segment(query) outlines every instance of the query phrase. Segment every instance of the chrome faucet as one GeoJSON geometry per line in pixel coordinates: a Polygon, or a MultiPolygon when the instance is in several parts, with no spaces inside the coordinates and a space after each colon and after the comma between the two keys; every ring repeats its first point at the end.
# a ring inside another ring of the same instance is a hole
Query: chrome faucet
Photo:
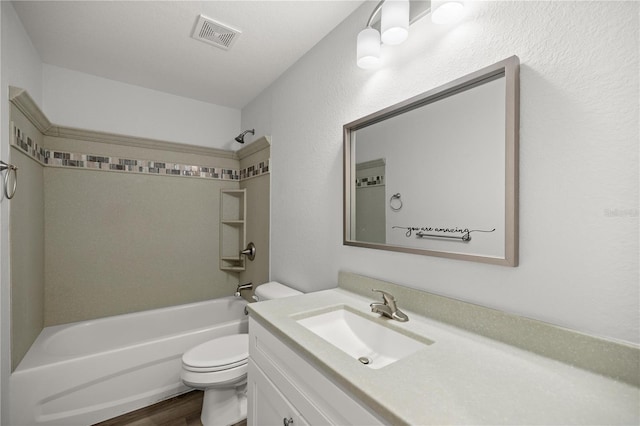
{"type": "Polygon", "coordinates": [[[405,322],[409,320],[408,316],[398,309],[396,303],[394,296],[387,292],[380,290],[372,289],[373,292],[378,292],[382,294],[383,302],[374,302],[370,304],[371,310],[372,312],[381,314],[382,315],[397,320],[401,322],[405,322]]]}
{"type": "Polygon", "coordinates": [[[240,297],[241,295],[241,291],[244,290],[250,290],[253,288],[252,283],[248,283],[246,284],[238,285],[235,293],[235,297],[240,297]]]}

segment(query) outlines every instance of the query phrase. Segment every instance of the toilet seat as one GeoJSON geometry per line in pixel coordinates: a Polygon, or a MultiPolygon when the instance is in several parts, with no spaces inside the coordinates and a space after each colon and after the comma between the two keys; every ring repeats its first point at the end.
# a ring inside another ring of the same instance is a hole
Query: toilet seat
{"type": "Polygon", "coordinates": [[[181,380],[188,386],[198,389],[204,389],[224,387],[231,385],[237,386],[246,383],[248,367],[248,363],[247,363],[238,367],[212,372],[195,372],[187,370],[183,368],[181,372],[181,380]]]}
{"type": "Polygon", "coordinates": [[[239,334],[220,337],[206,342],[196,346],[183,354],[182,360],[183,368],[188,371],[199,373],[206,373],[223,371],[233,369],[247,364],[248,360],[248,334],[239,334]]]}
{"type": "Polygon", "coordinates": [[[183,362],[183,368],[188,371],[199,373],[203,373],[216,372],[228,370],[248,364],[248,358],[234,363],[221,366],[200,367],[196,367],[188,365],[183,362]]]}

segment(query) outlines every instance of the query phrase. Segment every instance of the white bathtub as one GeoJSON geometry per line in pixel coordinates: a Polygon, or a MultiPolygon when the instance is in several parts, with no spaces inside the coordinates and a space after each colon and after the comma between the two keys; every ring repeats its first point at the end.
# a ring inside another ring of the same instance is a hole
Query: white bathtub
{"type": "Polygon", "coordinates": [[[10,409],[11,425],[90,425],[154,403],[189,390],[180,381],[181,357],[184,352],[195,345],[220,336],[248,332],[247,318],[244,313],[245,301],[234,296],[213,300],[45,328],[10,378],[10,409]]]}

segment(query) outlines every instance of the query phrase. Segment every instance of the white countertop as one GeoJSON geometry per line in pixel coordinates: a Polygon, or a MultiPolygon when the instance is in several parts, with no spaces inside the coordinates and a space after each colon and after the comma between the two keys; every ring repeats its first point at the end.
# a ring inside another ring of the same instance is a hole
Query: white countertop
{"type": "Polygon", "coordinates": [[[410,317],[407,323],[383,319],[391,327],[423,336],[436,342],[403,359],[377,370],[367,367],[297,323],[300,314],[338,305],[346,305],[375,319],[380,316],[370,313],[369,303],[377,299],[365,297],[337,288],[294,297],[249,304],[251,316],[270,329],[288,345],[313,362],[320,370],[391,424],[429,425],[458,424],[561,425],[575,424],[586,425],[640,425],[640,391],[637,387],[603,376],[436,321],[399,307],[410,317]]]}

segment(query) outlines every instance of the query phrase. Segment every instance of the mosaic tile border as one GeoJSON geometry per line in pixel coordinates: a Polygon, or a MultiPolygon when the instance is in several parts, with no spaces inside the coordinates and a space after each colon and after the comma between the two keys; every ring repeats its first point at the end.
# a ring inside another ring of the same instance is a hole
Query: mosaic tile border
{"type": "Polygon", "coordinates": [[[358,178],[356,180],[356,187],[362,187],[379,186],[384,185],[384,176],[368,176],[370,177],[366,177],[358,178]]]}
{"type": "Polygon", "coordinates": [[[28,137],[17,126],[13,125],[14,134],[12,140],[12,144],[41,164],[45,166],[74,168],[156,175],[205,178],[223,180],[241,180],[259,176],[268,173],[270,160],[267,160],[240,170],[182,164],[178,163],[105,156],[90,154],[84,154],[61,151],[51,151],[39,146],[28,137]]]}
{"type": "Polygon", "coordinates": [[[45,161],[47,166],[78,168],[124,172],[129,172],[147,174],[210,178],[214,179],[229,180],[238,180],[240,179],[238,170],[210,167],[205,167],[168,162],[162,162],[136,159],[90,155],[81,154],[58,151],[49,151],[45,161]]]}
{"type": "Polygon", "coordinates": [[[250,166],[246,168],[240,170],[240,181],[251,178],[256,177],[270,173],[270,159],[260,162],[256,165],[250,166]]]}
{"type": "Polygon", "coordinates": [[[40,147],[37,143],[33,142],[31,138],[25,135],[26,134],[14,125],[12,126],[14,133],[13,138],[11,138],[11,143],[21,149],[31,157],[43,164],[46,161],[47,151],[44,147],[40,147]]]}

